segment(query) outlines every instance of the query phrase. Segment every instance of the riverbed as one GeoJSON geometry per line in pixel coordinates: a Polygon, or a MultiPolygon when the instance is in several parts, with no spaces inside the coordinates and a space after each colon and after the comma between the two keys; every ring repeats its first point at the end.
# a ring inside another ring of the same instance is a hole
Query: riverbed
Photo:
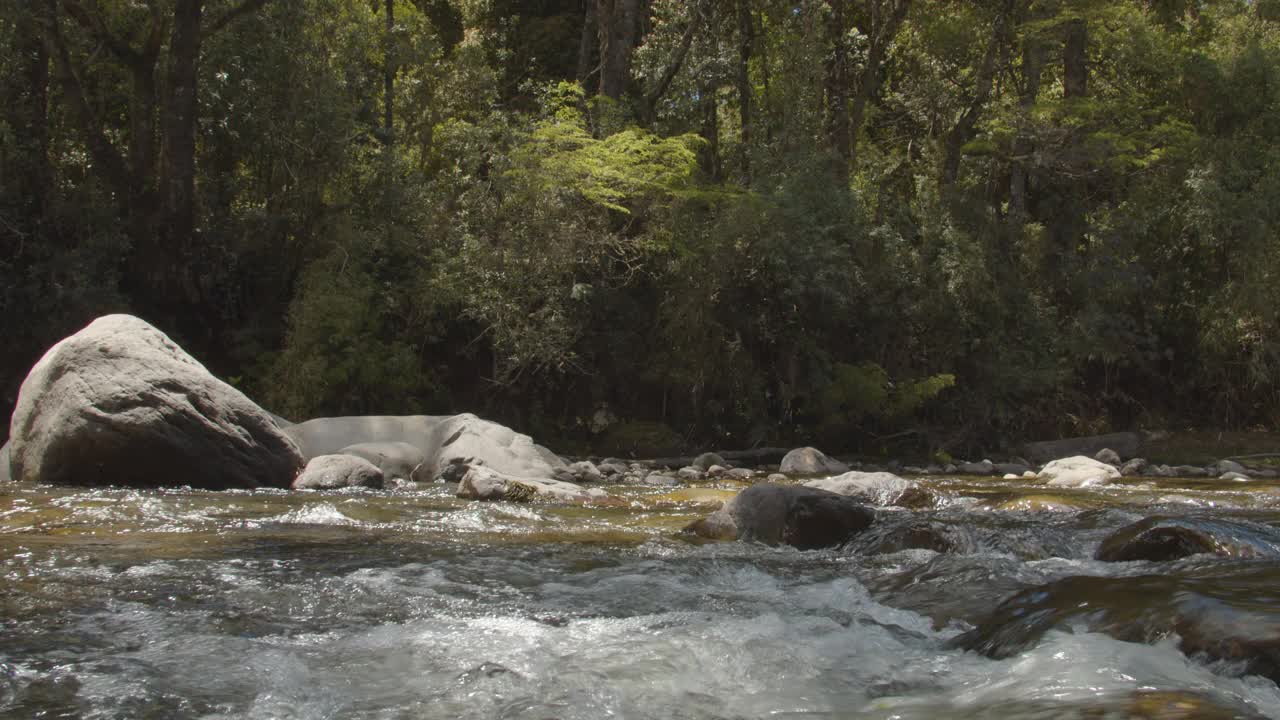
{"type": "Polygon", "coordinates": [[[931,549],[870,541],[821,552],[698,540],[679,531],[744,486],[731,482],[678,489],[610,486],[608,503],[588,507],[463,501],[442,483],[384,492],[207,492],[0,486],[0,718],[807,718],[1280,718],[1280,688],[1241,663],[1184,653],[1174,635],[1121,639],[1083,623],[1057,628],[998,660],[954,644],[1012,594],[1069,577],[1165,584],[1150,592],[1197,593],[1241,616],[1272,621],[1272,595],[1280,593],[1280,565],[1271,559],[1200,556],[1167,562],[1100,562],[1092,558],[1102,540],[1117,529],[1149,515],[1232,520],[1280,528],[1280,483],[1131,479],[1103,487],[1050,491],[1033,480],[920,478],[942,500],[931,510],[884,509],[877,524],[923,523],[956,540],[931,549]]]}

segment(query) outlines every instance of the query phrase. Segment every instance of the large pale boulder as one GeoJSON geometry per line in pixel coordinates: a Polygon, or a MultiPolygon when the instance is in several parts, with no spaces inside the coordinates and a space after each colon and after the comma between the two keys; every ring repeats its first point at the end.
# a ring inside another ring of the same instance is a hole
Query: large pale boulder
{"type": "Polygon", "coordinates": [[[1106,484],[1121,477],[1120,471],[1113,466],[1085,456],[1075,456],[1051,461],[1037,475],[1038,479],[1053,487],[1082,487],[1106,484]]]}
{"type": "Polygon", "coordinates": [[[536,499],[564,502],[584,502],[606,498],[608,493],[598,488],[587,489],[574,484],[550,479],[539,479],[511,476],[484,466],[471,466],[458,485],[457,497],[480,500],[502,500],[525,502],[536,499]]]}
{"type": "Polygon", "coordinates": [[[498,424],[468,413],[449,416],[358,416],[314,419],[287,427],[283,431],[296,441],[306,458],[336,453],[353,444],[406,442],[422,451],[425,460],[419,474],[424,479],[433,479],[454,460],[484,465],[506,474],[520,477],[551,478],[557,469],[566,468],[565,462],[547,449],[535,444],[530,437],[498,424]]]}
{"type": "Polygon", "coordinates": [[[744,490],[710,516],[693,523],[685,530],[700,536],[715,539],[734,539],[771,545],[785,544],[802,549],[811,549],[837,546],[848,542],[871,526],[875,519],[875,512],[852,499],[822,489],[800,486],[758,484],[744,490]]]}
{"type": "Polygon", "coordinates": [[[342,454],[316,456],[311,459],[292,484],[292,489],[334,489],[348,487],[365,487],[379,489],[384,485],[384,473],[376,466],[366,459],[352,455],[342,454]]]}
{"type": "Polygon", "coordinates": [[[415,446],[404,442],[366,442],[347,446],[337,452],[341,455],[348,455],[364,459],[378,468],[386,479],[400,479],[414,481],[429,481],[433,479],[422,474],[421,469],[426,462],[426,458],[423,452],[415,446]]]}
{"type": "Polygon", "coordinates": [[[851,471],[834,477],[816,479],[805,482],[803,486],[818,488],[867,503],[878,505],[890,505],[905,492],[917,485],[889,472],[867,472],[851,471]]]}
{"type": "Polygon", "coordinates": [[[189,486],[211,489],[289,486],[304,462],[295,443],[281,432],[271,416],[234,388],[215,377],[164,334],[141,319],[127,315],[107,315],[52,347],[35,365],[21,387],[10,427],[10,469],[15,480],[74,485],[189,486]]]}
{"type": "Polygon", "coordinates": [[[0,446],[0,483],[10,482],[12,479],[10,471],[10,443],[6,441],[3,446],[0,446]]]}
{"type": "Polygon", "coordinates": [[[782,460],[779,468],[779,472],[790,475],[826,474],[831,475],[849,472],[849,467],[845,464],[826,455],[817,449],[809,447],[795,449],[787,453],[782,460]]]}

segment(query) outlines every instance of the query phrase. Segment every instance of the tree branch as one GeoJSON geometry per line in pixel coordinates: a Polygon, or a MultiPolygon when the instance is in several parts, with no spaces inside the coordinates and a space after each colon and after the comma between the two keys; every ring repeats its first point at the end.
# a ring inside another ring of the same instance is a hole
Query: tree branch
{"type": "Polygon", "coordinates": [[[654,88],[644,96],[645,105],[650,108],[662,97],[679,71],[691,46],[692,40],[701,25],[703,14],[702,3],[698,2],[693,9],[693,15],[681,39],[680,44],[654,88]]]}

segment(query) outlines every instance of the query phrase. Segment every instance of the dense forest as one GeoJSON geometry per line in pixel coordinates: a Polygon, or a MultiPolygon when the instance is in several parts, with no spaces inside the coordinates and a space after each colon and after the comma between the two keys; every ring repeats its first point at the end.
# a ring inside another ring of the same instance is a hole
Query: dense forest
{"type": "Polygon", "coordinates": [[[829,449],[946,451],[999,446],[1034,435],[1156,427],[1249,428],[1280,423],[1280,0],[0,0],[0,314],[7,351],[0,360],[0,408],[7,416],[26,371],[49,345],[107,311],[144,316],[266,407],[293,419],[334,414],[477,412],[530,432],[559,448],[619,452],[808,441],[829,449]]]}

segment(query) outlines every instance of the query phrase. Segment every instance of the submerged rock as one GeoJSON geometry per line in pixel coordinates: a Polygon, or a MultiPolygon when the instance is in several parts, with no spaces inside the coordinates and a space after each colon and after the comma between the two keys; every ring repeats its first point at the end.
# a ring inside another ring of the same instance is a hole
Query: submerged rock
{"type": "Polygon", "coordinates": [[[1204,553],[1237,558],[1280,558],[1280,531],[1270,526],[1242,521],[1202,517],[1166,517],[1156,516],[1144,519],[1115,531],[1102,542],[1095,555],[1098,560],[1112,562],[1141,560],[1152,561],[1167,561],[1204,553]]]}
{"type": "Polygon", "coordinates": [[[188,485],[206,489],[289,487],[304,461],[295,442],[283,434],[271,416],[237,390],[215,377],[162,332],[132,315],[106,315],[49,349],[23,382],[11,420],[10,466],[14,479],[67,485],[156,487],[188,485]]]}
{"type": "Polygon", "coordinates": [[[383,488],[385,479],[382,470],[364,458],[347,454],[320,455],[312,458],[292,484],[292,489],[334,489],[348,487],[365,487],[377,489],[383,488]]]}
{"type": "Polygon", "coordinates": [[[1038,478],[1053,487],[1083,487],[1106,484],[1120,477],[1120,472],[1114,467],[1085,456],[1076,456],[1051,461],[1038,473],[1038,478]]]}
{"type": "Polygon", "coordinates": [[[1004,601],[974,629],[953,639],[949,645],[998,659],[1010,657],[1035,647],[1047,631],[1082,629],[1107,634],[1126,642],[1154,643],[1168,637],[1176,637],[1180,651],[1189,656],[1235,663],[1237,672],[1260,675],[1280,682],[1280,591],[1275,581],[1274,562],[1243,564],[1215,564],[1184,575],[1147,575],[1128,577],[1073,576],[1018,592],[1004,601]]]}
{"type": "Polygon", "coordinates": [[[846,464],[829,457],[817,449],[810,447],[793,449],[785,455],[780,464],[779,472],[790,475],[837,474],[846,472],[850,469],[846,464]]]}
{"type": "Polygon", "coordinates": [[[571,483],[548,479],[535,479],[511,476],[484,466],[471,466],[461,480],[457,492],[457,497],[478,500],[504,500],[516,502],[526,502],[539,499],[566,502],[582,502],[606,498],[608,493],[598,488],[587,489],[571,483]]]}
{"type": "Polygon", "coordinates": [[[803,550],[844,545],[872,525],[876,512],[847,497],[816,488],[767,484],[758,484],[744,490],[709,517],[692,523],[686,530],[702,537],[759,542],[770,545],[786,544],[803,550]]]}
{"type": "Polygon", "coordinates": [[[945,554],[960,554],[977,552],[979,545],[976,537],[970,528],[942,523],[937,521],[917,518],[905,513],[896,513],[905,516],[901,521],[896,518],[883,519],[857,538],[851,547],[861,555],[888,554],[910,549],[923,549],[945,554]]]}

